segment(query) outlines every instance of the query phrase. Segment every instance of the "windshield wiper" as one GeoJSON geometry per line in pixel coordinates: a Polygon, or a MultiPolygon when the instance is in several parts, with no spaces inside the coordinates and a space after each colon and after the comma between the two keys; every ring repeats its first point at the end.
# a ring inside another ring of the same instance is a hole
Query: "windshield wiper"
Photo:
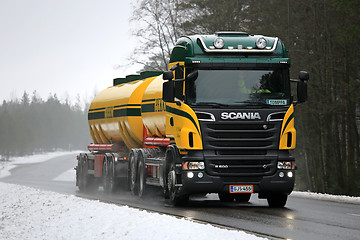
{"type": "Polygon", "coordinates": [[[195,103],[194,105],[199,106],[203,105],[204,106],[208,106],[223,107],[228,107],[231,105],[221,103],[213,102],[197,102],[199,103],[195,103]]]}

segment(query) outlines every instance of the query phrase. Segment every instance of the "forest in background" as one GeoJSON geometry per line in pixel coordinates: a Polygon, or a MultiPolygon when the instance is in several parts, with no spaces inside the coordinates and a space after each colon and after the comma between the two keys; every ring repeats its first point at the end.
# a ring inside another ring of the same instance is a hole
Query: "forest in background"
{"type": "Polygon", "coordinates": [[[134,11],[131,21],[136,23],[132,33],[142,42],[134,52],[131,59],[134,63],[142,63],[144,70],[167,70],[172,47],[180,36],[194,34],[213,34],[218,31],[238,31],[279,37],[287,47],[291,61],[291,78],[297,79],[300,70],[307,70],[310,74],[308,85],[309,102],[296,106],[297,149],[293,151],[298,165],[296,188],[300,190],[307,190],[326,193],[346,194],[360,196],[359,122],[360,118],[360,43],[360,0],[218,0],[138,0],[134,5],[134,11]]]}
{"type": "Polygon", "coordinates": [[[0,156],[1,160],[8,160],[13,156],[19,156],[32,154],[36,152],[49,152],[59,150],[73,150],[84,149],[90,141],[90,136],[87,123],[87,106],[84,111],[79,100],[72,104],[66,99],[63,104],[55,95],[50,95],[46,101],[42,99],[35,93],[31,96],[25,91],[22,98],[9,101],[4,101],[0,106],[0,156]]]}

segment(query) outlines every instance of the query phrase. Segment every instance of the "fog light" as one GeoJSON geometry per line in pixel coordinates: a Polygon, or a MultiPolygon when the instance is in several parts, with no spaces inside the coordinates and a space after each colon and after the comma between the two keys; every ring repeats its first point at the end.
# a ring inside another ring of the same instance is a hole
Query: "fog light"
{"type": "Polygon", "coordinates": [[[201,178],[205,175],[201,172],[198,173],[198,178],[201,178]]]}
{"type": "Polygon", "coordinates": [[[187,175],[188,179],[189,177],[190,179],[194,177],[194,173],[192,172],[188,172],[187,175]]]}
{"type": "Polygon", "coordinates": [[[280,178],[283,178],[284,176],[284,172],[280,172],[279,175],[280,178]]]}
{"type": "Polygon", "coordinates": [[[293,172],[288,172],[287,175],[290,179],[291,178],[293,177],[293,172]]]}

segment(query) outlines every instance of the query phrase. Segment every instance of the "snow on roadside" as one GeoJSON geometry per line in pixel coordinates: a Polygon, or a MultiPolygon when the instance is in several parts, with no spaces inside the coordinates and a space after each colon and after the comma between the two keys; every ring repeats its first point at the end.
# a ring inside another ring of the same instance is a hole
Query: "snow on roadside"
{"type": "Polygon", "coordinates": [[[6,177],[10,175],[10,170],[16,167],[16,165],[25,164],[37,163],[46,161],[52,158],[53,158],[73,153],[78,153],[83,151],[78,150],[76,151],[60,151],[47,153],[32,155],[20,157],[11,158],[9,161],[0,161],[0,178],[2,178],[6,177]]]}
{"type": "Polygon", "coordinates": [[[343,203],[360,204],[360,197],[355,197],[339,195],[335,195],[318,193],[308,192],[303,192],[295,191],[291,193],[291,196],[296,197],[311,199],[322,200],[327,201],[331,201],[336,202],[343,203]]]}
{"type": "Polygon", "coordinates": [[[183,219],[155,213],[151,213],[127,207],[104,203],[97,201],[84,199],[70,195],[66,195],[10,184],[0,183],[0,239],[120,239],[145,239],[149,240],[168,239],[206,240],[211,239],[240,239],[244,240],[257,239],[263,239],[252,235],[239,231],[223,229],[206,224],[202,224],[183,219]]]}

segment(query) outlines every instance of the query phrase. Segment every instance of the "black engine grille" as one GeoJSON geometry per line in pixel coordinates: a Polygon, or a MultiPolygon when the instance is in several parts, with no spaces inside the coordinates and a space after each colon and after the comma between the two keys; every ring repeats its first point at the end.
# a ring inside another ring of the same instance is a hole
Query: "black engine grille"
{"type": "Polygon", "coordinates": [[[212,175],[225,176],[260,176],[274,174],[276,167],[277,156],[268,153],[278,149],[281,122],[274,122],[270,124],[265,123],[233,122],[209,122],[201,121],[201,127],[204,149],[209,150],[204,152],[205,161],[207,165],[208,173],[212,175]]]}
{"type": "Polygon", "coordinates": [[[258,150],[263,149],[275,149],[278,144],[278,132],[274,124],[251,124],[217,123],[206,123],[208,124],[203,124],[206,129],[203,133],[203,138],[206,145],[207,149],[212,149],[216,150],[220,149],[224,150],[229,149],[229,150],[240,149],[249,150],[254,148],[258,150]]]}

